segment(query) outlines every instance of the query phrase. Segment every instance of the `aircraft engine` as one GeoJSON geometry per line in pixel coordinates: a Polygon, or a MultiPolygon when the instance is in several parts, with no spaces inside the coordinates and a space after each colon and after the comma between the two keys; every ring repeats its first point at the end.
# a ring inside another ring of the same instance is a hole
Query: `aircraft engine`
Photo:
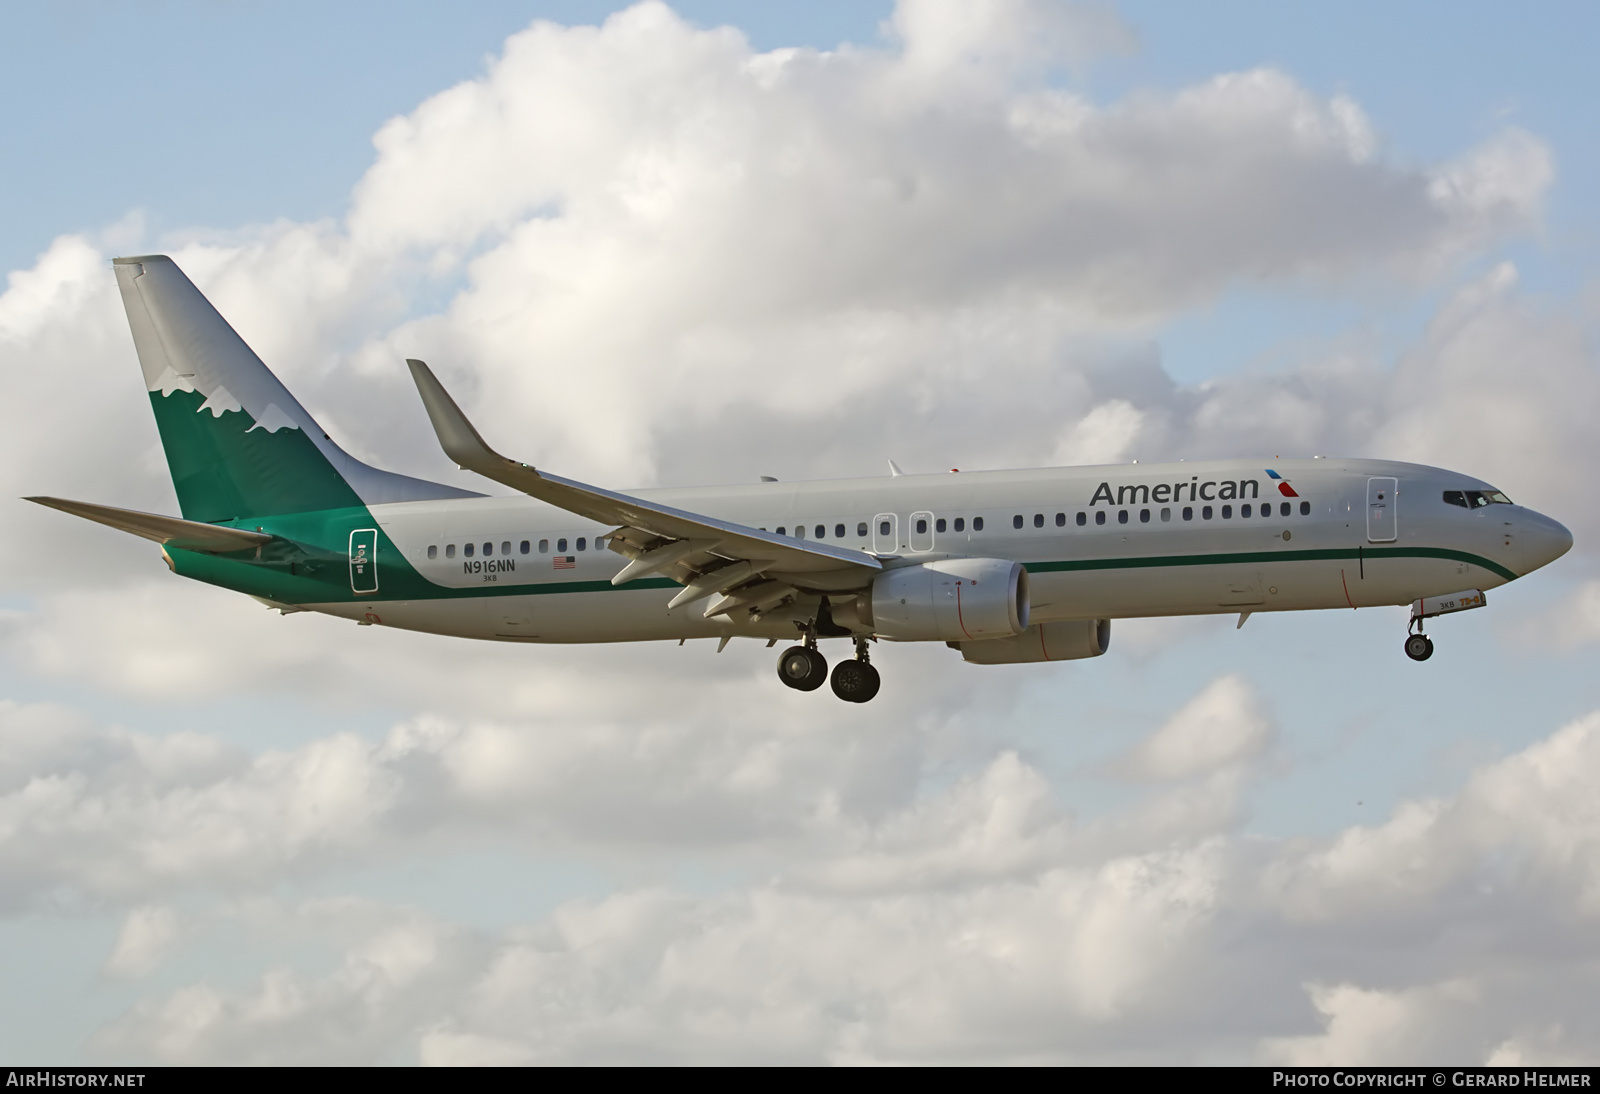
{"type": "Polygon", "coordinates": [[[938,640],[963,642],[1017,635],[1027,630],[1029,613],[1028,574],[1020,564],[1010,560],[961,558],[942,560],[887,570],[876,577],[870,593],[874,633],[892,640],[938,640]]]}
{"type": "Polygon", "coordinates": [[[975,641],[950,642],[951,646],[959,649],[967,662],[978,664],[1013,664],[1068,660],[1100,656],[1108,650],[1110,639],[1110,619],[1035,624],[1017,636],[975,641]]]}

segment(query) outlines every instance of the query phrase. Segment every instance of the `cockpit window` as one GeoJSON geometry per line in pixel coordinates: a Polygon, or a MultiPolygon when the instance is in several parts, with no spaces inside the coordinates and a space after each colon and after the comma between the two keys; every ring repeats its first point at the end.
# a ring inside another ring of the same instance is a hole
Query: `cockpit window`
{"type": "Polygon", "coordinates": [[[1450,490],[1443,492],[1443,499],[1445,503],[1471,509],[1483,507],[1493,504],[1512,504],[1509,498],[1501,492],[1492,490],[1488,491],[1466,490],[1468,491],[1450,490]]]}

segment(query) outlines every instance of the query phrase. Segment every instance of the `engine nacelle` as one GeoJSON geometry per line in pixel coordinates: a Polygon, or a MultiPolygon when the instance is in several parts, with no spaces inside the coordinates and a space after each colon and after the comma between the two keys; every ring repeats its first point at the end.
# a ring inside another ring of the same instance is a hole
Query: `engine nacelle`
{"type": "Polygon", "coordinates": [[[1068,660],[1100,656],[1108,650],[1110,638],[1110,619],[1035,624],[1017,636],[975,641],[963,641],[949,643],[959,649],[967,662],[978,664],[1013,664],[1068,660]]]}
{"type": "Polygon", "coordinates": [[[874,632],[884,638],[896,640],[936,640],[964,642],[1018,635],[1028,628],[1029,601],[1027,573],[1019,563],[1010,560],[961,558],[942,560],[887,570],[875,579],[870,592],[874,632]]]}

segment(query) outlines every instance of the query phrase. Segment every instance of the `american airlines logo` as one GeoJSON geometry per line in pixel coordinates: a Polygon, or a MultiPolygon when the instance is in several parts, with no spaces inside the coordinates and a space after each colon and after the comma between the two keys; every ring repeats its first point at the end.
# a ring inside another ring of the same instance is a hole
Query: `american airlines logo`
{"type": "MultiPolygon", "coordinates": [[[[1260,486],[1259,480],[1201,480],[1194,475],[1189,483],[1120,485],[1114,490],[1109,482],[1101,482],[1090,501],[1091,508],[1103,502],[1108,505],[1121,505],[1194,501],[1221,501],[1258,499],[1260,486]]],[[[1266,474],[1275,484],[1280,494],[1288,498],[1299,498],[1298,494],[1286,479],[1272,469],[1264,469],[1266,474]]]]}
{"type": "MultiPolygon", "coordinates": [[[[1114,495],[1111,484],[1102,481],[1090,501],[1091,508],[1103,502],[1108,505],[1119,505],[1197,501],[1252,499],[1259,497],[1260,480],[1199,480],[1198,476],[1193,476],[1190,482],[1126,485],[1116,487],[1114,495]]],[[[1286,496],[1297,496],[1284,485],[1286,496]]]]}
{"type": "Polygon", "coordinates": [[[1265,473],[1273,480],[1277,483],[1277,487],[1280,493],[1285,497],[1296,498],[1299,496],[1289,483],[1289,482],[1276,472],[1270,469],[1265,469],[1265,473]]]}

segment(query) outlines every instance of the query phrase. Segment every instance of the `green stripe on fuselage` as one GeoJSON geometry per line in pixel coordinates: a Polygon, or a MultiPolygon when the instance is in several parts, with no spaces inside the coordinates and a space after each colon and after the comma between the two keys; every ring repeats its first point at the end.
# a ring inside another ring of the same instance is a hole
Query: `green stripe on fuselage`
{"type": "Polygon", "coordinates": [[[1358,548],[1296,550],[1074,560],[1024,564],[1030,573],[1209,565],[1248,564],[1289,561],[1355,561],[1388,558],[1433,558],[1465,562],[1481,567],[1509,581],[1518,577],[1515,573],[1493,561],[1472,553],[1446,548],[1418,547],[1381,547],[1363,546],[1358,548]]]}

